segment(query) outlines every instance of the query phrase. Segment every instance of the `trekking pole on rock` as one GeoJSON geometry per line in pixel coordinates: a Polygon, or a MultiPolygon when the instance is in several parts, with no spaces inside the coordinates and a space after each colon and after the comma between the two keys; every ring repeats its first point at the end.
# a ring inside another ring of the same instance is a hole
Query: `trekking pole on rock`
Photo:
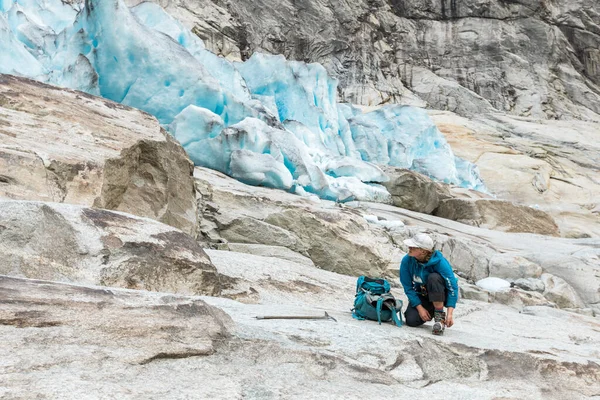
{"type": "Polygon", "coordinates": [[[284,315],[278,316],[271,315],[265,316],[256,316],[256,319],[262,319],[260,320],[271,319],[299,319],[303,320],[322,319],[327,319],[332,320],[337,323],[337,320],[331,316],[326,312],[325,312],[323,316],[288,316],[284,315]]]}

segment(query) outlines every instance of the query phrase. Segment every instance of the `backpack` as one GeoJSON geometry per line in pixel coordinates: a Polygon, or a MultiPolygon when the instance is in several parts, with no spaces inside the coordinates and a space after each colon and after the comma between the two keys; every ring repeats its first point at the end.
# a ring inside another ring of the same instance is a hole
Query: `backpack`
{"type": "Polygon", "coordinates": [[[360,276],[357,281],[356,292],[352,314],[353,318],[360,320],[365,320],[365,319],[378,321],[379,324],[392,320],[400,328],[403,324],[401,312],[403,304],[401,300],[395,299],[390,292],[390,286],[386,279],[378,278],[375,279],[364,276],[360,276]]]}

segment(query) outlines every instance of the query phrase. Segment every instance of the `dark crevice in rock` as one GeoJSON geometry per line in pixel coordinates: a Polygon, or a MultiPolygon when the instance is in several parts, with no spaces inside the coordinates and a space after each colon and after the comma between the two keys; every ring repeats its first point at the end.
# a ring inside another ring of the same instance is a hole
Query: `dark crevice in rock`
{"type": "Polygon", "coordinates": [[[15,179],[5,175],[0,175],[0,184],[15,184],[16,182],[16,180],[15,179]]]}
{"type": "Polygon", "coordinates": [[[126,225],[133,224],[137,223],[137,220],[118,213],[100,209],[85,208],[82,212],[82,216],[86,218],[90,221],[96,226],[100,228],[106,228],[115,225],[126,225]]]}
{"type": "Polygon", "coordinates": [[[549,179],[554,180],[560,181],[577,187],[582,188],[584,188],[583,187],[572,182],[566,179],[561,178],[553,176],[550,176],[549,179]]]}
{"type": "Polygon", "coordinates": [[[491,17],[480,15],[476,16],[457,16],[450,19],[430,17],[408,16],[401,17],[411,21],[428,21],[444,23],[449,23],[453,24],[460,20],[495,20],[505,22],[510,22],[530,19],[533,18],[529,16],[509,17],[502,18],[498,17],[491,17]]]}
{"type": "Polygon", "coordinates": [[[9,318],[7,319],[0,319],[0,325],[7,325],[14,326],[18,328],[41,328],[61,326],[61,322],[55,321],[40,321],[32,320],[25,318],[9,318]]]}
{"type": "Polygon", "coordinates": [[[209,356],[215,353],[212,349],[207,350],[203,349],[204,350],[193,350],[178,352],[162,352],[155,355],[147,359],[140,362],[139,365],[144,365],[154,361],[161,360],[167,360],[188,358],[192,357],[205,356],[209,356]]]}

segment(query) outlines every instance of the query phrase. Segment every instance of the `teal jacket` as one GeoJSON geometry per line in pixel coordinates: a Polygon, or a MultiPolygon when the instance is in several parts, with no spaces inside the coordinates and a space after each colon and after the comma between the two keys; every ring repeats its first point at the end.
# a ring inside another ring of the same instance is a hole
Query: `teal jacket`
{"type": "Polygon", "coordinates": [[[444,279],[446,288],[446,292],[445,307],[455,307],[458,299],[458,283],[450,264],[439,251],[435,251],[428,262],[423,264],[407,254],[402,260],[400,266],[400,281],[408,298],[410,304],[413,308],[421,304],[419,296],[421,293],[421,286],[426,284],[430,273],[435,272],[439,273],[444,279]]]}

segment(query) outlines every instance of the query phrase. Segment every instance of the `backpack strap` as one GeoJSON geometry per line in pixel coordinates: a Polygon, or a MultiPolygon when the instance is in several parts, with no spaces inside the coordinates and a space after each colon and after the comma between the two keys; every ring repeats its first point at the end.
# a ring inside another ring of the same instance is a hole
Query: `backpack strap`
{"type": "Polygon", "coordinates": [[[379,325],[381,325],[381,310],[384,303],[384,297],[382,296],[380,296],[377,301],[376,311],[379,325]]]}
{"type": "Polygon", "coordinates": [[[387,293],[381,296],[380,300],[383,299],[383,306],[384,306],[391,311],[393,322],[400,328],[403,324],[401,312],[402,310],[403,304],[402,300],[396,299],[391,293],[387,293]]]}
{"type": "Polygon", "coordinates": [[[351,308],[352,313],[352,317],[358,320],[364,320],[366,319],[364,314],[358,309],[356,307],[356,304],[359,303],[366,301],[366,296],[369,294],[364,289],[360,288],[355,296],[355,307],[351,308]]]}
{"type": "Polygon", "coordinates": [[[360,276],[357,281],[356,291],[357,295],[362,288],[363,283],[365,280],[365,276],[360,276]]]}
{"type": "Polygon", "coordinates": [[[403,304],[402,300],[394,299],[392,300],[394,301],[388,301],[384,302],[384,305],[391,311],[392,317],[393,320],[396,325],[396,326],[401,327],[403,324],[402,317],[401,313],[403,304]]]}

